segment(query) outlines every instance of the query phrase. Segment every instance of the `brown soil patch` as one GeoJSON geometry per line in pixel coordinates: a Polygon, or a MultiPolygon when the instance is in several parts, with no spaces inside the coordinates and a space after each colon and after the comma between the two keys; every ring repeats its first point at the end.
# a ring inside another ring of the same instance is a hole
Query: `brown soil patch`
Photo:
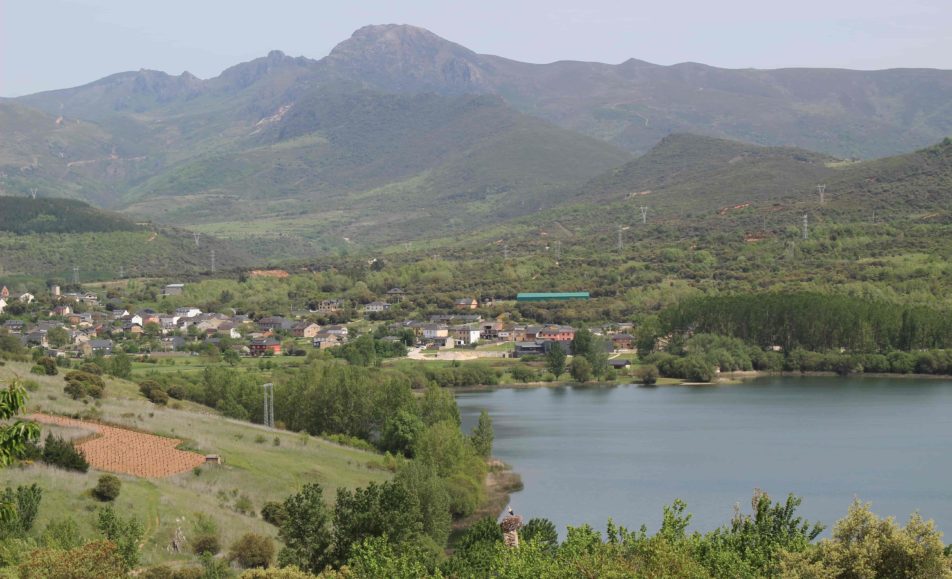
{"type": "Polygon", "coordinates": [[[42,423],[89,430],[98,434],[77,444],[91,466],[98,470],[128,474],[140,477],[152,478],[169,476],[188,471],[204,463],[204,456],[193,452],[177,450],[176,447],[183,441],[122,428],[57,416],[41,414],[32,414],[26,418],[42,423]]]}

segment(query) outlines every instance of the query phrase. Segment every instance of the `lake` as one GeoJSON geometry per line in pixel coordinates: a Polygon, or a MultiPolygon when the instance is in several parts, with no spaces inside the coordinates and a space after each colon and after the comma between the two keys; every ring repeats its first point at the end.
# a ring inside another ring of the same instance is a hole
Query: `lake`
{"type": "Polygon", "coordinates": [[[706,531],[729,521],[736,502],[748,513],[753,488],[761,488],[777,500],[792,492],[803,497],[800,515],[831,525],[845,514],[854,496],[870,503],[878,516],[892,515],[904,523],[915,509],[935,520],[941,531],[952,532],[952,381],[907,378],[769,377],[732,385],[640,387],[633,385],[604,388],[572,387],[498,390],[457,394],[464,430],[470,432],[483,408],[493,417],[495,433],[494,455],[512,465],[522,476],[526,489],[511,496],[512,507],[525,518],[546,517],[553,521],[563,536],[565,526],[588,523],[603,531],[608,517],[632,529],[646,523],[652,533],[660,525],[662,506],[680,497],[693,515],[692,529],[706,531]]]}

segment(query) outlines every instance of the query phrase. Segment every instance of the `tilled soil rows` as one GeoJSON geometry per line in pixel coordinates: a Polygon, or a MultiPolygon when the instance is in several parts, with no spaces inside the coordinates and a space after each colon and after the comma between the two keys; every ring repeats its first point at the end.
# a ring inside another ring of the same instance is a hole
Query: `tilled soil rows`
{"type": "Polygon", "coordinates": [[[99,434],[76,445],[84,454],[91,467],[98,470],[128,474],[140,477],[152,478],[169,476],[188,471],[205,462],[204,456],[196,453],[176,449],[181,440],[143,433],[127,429],[63,417],[43,414],[32,414],[26,418],[42,423],[85,429],[99,434]]]}

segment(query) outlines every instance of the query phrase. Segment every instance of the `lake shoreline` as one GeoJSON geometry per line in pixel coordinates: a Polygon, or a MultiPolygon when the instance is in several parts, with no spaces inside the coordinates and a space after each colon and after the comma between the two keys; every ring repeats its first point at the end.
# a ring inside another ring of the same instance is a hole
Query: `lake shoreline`
{"type": "Polygon", "coordinates": [[[594,388],[607,388],[630,385],[649,388],[673,386],[713,386],[737,384],[760,378],[777,377],[827,377],[850,378],[888,378],[918,380],[926,379],[941,380],[952,380],[952,375],[939,374],[893,373],[859,373],[843,376],[835,372],[812,371],[808,372],[775,372],[755,371],[737,371],[720,373],[712,382],[693,382],[671,378],[660,378],[658,384],[646,385],[635,382],[592,382],[582,383],[570,381],[535,382],[449,387],[454,393],[463,393],[484,392],[500,389],[516,390],[567,387],[594,388]]]}

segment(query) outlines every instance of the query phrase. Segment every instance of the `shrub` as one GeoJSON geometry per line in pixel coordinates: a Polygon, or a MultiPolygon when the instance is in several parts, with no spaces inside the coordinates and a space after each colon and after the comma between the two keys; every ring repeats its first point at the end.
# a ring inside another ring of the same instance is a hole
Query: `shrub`
{"type": "Polygon", "coordinates": [[[275,547],[273,541],[267,537],[253,533],[247,533],[230,546],[228,561],[233,561],[243,568],[266,567],[270,566],[275,554],[275,547]]]}
{"type": "Polygon", "coordinates": [[[235,510],[240,513],[249,515],[253,517],[255,513],[254,506],[250,498],[246,495],[242,494],[235,502],[235,510]]]}
{"type": "Polygon", "coordinates": [[[126,569],[124,561],[114,543],[110,541],[97,541],[70,550],[50,549],[40,549],[31,553],[29,560],[19,566],[20,577],[41,577],[49,579],[99,579],[105,577],[126,577],[126,569]]]}
{"type": "Polygon", "coordinates": [[[92,374],[99,376],[103,374],[103,370],[101,366],[95,363],[91,362],[85,362],[79,366],[79,371],[80,371],[92,374]]]}
{"type": "Polygon", "coordinates": [[[656,383],[659,376],[658,368],[652,364],[648,364],[638,368],[635,373],[635,375],[639,382],[645,385],[652,385],[656,383]]]}
{"type": "Polygon", "coordinates": [[[114,475],[109,474],[105,474],[99,477],[97,485],[93,490],[93,494],[98,500],[106,502],[115,500],[119,496],[121,488],[121,482],[119,478],[114,475]]]}
{"type": "Polygon", "coordinates": [[[63,388],[65,393],[75,400],[77,400],[88,396],[94,398],[101,398],[104,392],[105,384],[102,378],[98,375],[80,370],[75,370],[67,373],[64,378],[68,384],[63,388]]]}
{"type": "Polygon", "coordinates": [[[217,554],[221,549],[219,537],[219,530],[216,523],[208,516],[199,512],[193,525],[194,532],[191,544],[193,552],[198,555],[206,554],[213,555],[217,554]]]}
{"type": "Polygon", "coordinates": [[[147,396],[150,401],[158,405],[166,405],[169,400],[169,396],[167,392],[161,389],[152,389],[147,396]]]}
{"type": "Polygon", "coordinates": [[[287,517],[283,504],[275,501],[268,501],[262,508],[260,513],[263,520],[278,527],[282,526],[287,517]]]}
{"type": "Polygon", "coordinates": [[[46,372],[43,366],[39,365],[35,365],[30,368],[30,373],[36,375],[46,375],[46,372]]]}
{"type": "Polygon", "coordinates": [[[69,470],[75,470],[84,473],[88,471],[89,465],[81,451],[77,449],[68,441],[49,433],[44,443],[43,453],[41,458],[43,462],[51,465],[69,470]]]}
{"type": "Polygon", "coordinates": [[[58,374],[58,369],[56,360],[50,357],[44,357],[38,360],[37,365],[43,368],[45,375],[53,376],[58,374]]]}

